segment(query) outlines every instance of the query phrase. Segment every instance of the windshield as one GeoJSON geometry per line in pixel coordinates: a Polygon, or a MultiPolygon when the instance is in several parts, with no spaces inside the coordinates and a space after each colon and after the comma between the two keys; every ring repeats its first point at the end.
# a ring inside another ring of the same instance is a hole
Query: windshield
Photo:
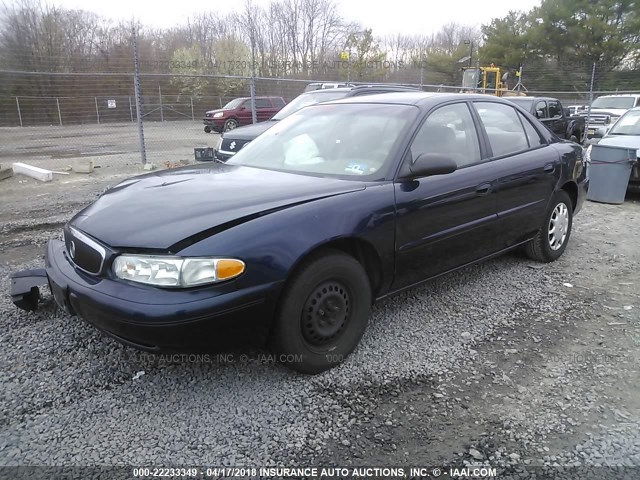
{"type": "Polygon", "coordinates": [[[329,91],[329,92],[323,90],[318,92],[303,94],[293,100],[279,111],[273,118],[273,120],[281,120],[301,109],[308,106],[323,102],[326,102],[343,98],[349,93],[344,91],[333,92],[329,91]]]}
{"type": "Polygon", "coordinates": [[[640,110],[634,110],[628,112],[622,116],[610,130],[609,135],[633,135],[640,136],[640,110]]]}
{"type": "Polygon", "coordinates": [[[227,163],[281,171],[341,177],[358,177],[362,179],[375,180],[384,178],[392,162],[392,154],[417,114],[418,108],[405,105],[355,104],[322,104],[308,107],[284,119],[241,150],[227,163]]]}
{"type": "Polygon", "coordinates": [[[463,80],[462,84],[463,88],[472,89],[477,88],[480,80],[480,73],[478,69],[465,69],[463,75],[463,80]]]}
{"type": "Polygon", "coordinates": [[[611,109],[629,109],[634,107],[635,97],[600,97],[593,101],[592,108],[611,109]]]}
{"type": "Polygon", "coordinates": [[[244,100],[243,98],[239,98],[231,101],[226,104],[222,109],[225,110],[230,110],[239,107],[244,100]]]}

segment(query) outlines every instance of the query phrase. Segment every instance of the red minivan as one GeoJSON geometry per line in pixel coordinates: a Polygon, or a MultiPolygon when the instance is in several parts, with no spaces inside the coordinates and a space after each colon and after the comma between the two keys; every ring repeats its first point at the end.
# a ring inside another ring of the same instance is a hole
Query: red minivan
{"type": "MultiPolygon", "coordinates": [[[[252,124],[251,97],[241,97],[233,100],[228,103],[221,109],[207,111],[203,119],[204,126],[204,131],[207,133],[214,131],[218,133],[234,129],[239,126],[252,124]]],[[[282,97],[255,97],[257,121],[260,122],[270,119],[274,115],[286,104],[282,97]]]]}

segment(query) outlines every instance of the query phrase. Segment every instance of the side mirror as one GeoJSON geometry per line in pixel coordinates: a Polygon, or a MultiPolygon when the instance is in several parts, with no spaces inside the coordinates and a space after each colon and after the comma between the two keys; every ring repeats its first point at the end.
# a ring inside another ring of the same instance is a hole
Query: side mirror
{"type": "Polygon", "coordinates": [[[423,153],[418,156],[413,163],[409,164],[405,177],[415,178],[452,173],[457,169],[457,163],[453,158],[445,154],[433,153],[423,153]]]}

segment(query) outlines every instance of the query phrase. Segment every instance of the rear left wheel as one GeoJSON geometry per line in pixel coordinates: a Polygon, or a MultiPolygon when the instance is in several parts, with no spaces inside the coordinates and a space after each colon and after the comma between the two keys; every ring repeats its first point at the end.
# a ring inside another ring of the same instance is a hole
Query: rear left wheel
{"type": "Polygon", "coordinates": [[[362,265],[352,257],[339,251],[326,251],[321,254],[317,254],[305,261],[289,281],[281,299],[276,317],[271,339],[271,345],[281,362],[298,372],[312,374],[319,373],[342,363],[358,344],[366,328],[371,307],[372,299],[371,289],[368,277],[362,265]]]}
{"type": "Polygon", "coordinates": [[[545,219],[535,238],[525,245],[525,251],[530,258],[542,262],[549,262],[557,260],[563,253],[566,248],[572,230],[573,204],[568,194],[564,190],[560,190],[555,196],[550,206],[545,215],[545,219]]]}

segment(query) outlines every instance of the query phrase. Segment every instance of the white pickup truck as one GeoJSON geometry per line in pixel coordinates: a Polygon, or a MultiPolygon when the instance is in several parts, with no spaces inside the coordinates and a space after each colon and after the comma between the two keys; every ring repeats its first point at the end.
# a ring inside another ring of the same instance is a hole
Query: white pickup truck
{"type": "Polygon", "coordinates": [[[640,106],[640,94],[620,94],[618,95],[609,95],[601,96],[594,100],[591,106],[591,112],[585,111],[579,112],[578,115],[584,116],[587,121],[587,138],[602,137],[615,122],[625,113],[630,109],[635,107],[640,106]],[[595,135],[598,130],[599,135],[595,135]]]}

